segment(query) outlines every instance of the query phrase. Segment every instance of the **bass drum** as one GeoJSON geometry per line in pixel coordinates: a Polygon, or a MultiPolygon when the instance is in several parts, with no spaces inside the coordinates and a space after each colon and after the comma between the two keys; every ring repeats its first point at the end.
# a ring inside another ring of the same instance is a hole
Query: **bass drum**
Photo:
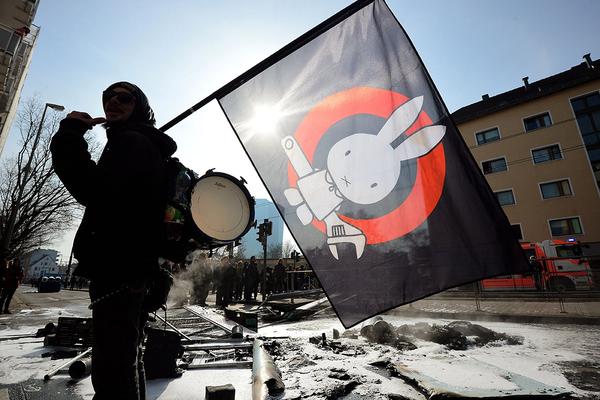
{"type": "Polygon", "coordinates": [[[190,212],[193,222],[194,237],[198,238],[197,242],[200,248],[211,249],[223,246],[235,241],[247,233],[254,221],[254,207],[255,203],[253,198],[245,187],[245,181],[241,181],[232,176],[225,173],[210,171],[196,180],[192,188],[190,199],[190,212]]]}

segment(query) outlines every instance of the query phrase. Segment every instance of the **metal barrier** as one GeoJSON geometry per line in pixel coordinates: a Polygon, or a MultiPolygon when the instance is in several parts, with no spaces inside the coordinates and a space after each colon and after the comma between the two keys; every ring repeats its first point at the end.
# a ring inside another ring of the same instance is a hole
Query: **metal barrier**
{"type": "Polygon", "coordinates": [[[319,283],[315,276],[313,271],[309,269],[310,270],[296,270],[286,271],[285,289],[287,292],[294,291],[308,290],[319,289],[320,287],[319,283]]]}

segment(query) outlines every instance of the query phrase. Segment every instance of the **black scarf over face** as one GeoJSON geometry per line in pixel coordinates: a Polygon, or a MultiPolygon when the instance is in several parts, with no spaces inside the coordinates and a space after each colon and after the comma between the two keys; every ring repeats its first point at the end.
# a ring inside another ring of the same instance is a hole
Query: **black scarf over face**
{"type": "MultiPolygon", "coordinates": [[[[136,97],[135,107],[129,119],[124,124],[134,123],[154,126],[156,122],[153,111],[149,104],[148,98],[140,88],[135,85],[128,82],[118,82],[109,86],[103,93],[103,94],[118,87],[126,89],[129,92],[136,97]]],[[[111,124],[107,123],[106,126],[111,127],[111,124]]],[[[104,97],[103,99],[103,106],[104,104],[104,97]]]]}

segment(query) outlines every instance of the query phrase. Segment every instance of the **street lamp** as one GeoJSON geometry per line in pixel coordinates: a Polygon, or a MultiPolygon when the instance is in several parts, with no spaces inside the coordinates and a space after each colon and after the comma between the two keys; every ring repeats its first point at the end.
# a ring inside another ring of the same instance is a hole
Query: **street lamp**
{"type": "Polygon", "coordinates": [[[27,162],[23,169],[22,179],[17,181],[18,189],[18,196],[17,196],[6,224],[6,229],[2,238],[0,257],[6,257],[8,252],[14,229],[18,212],[20,208],[23,195],[31,167],[31,164],[40,139],[47,108],[51,108],[59,112],[65,110],[64,106],[52,103],[46,103],[43,112],[36,134],[32,148],[27,162]]]}

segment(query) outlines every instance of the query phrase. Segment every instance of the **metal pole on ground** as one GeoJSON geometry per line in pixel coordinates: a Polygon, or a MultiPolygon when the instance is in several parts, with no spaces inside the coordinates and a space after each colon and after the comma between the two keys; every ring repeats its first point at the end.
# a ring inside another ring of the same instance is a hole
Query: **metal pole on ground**
{"type": "Polygon", "coordinates": [[[155,315],[160,321],[164,323],[172,329],[182,337],[187,340],[191,340],[191,338],[186,335],[173,325],[165,319],[161,317],[158,313],[155,313],[155,315]]]}
{"type": "Polygon", "coordinates": [[[44,375],[44,381],[48,380],[62,369],[67,367],[69,366],[78,360],[84,357],[90,353],[91,353],[92,349],[93,348],[88,348],[88,349],[77,356],[73,358],[61,365],[48,372],[48,373],[44,375]]]}

